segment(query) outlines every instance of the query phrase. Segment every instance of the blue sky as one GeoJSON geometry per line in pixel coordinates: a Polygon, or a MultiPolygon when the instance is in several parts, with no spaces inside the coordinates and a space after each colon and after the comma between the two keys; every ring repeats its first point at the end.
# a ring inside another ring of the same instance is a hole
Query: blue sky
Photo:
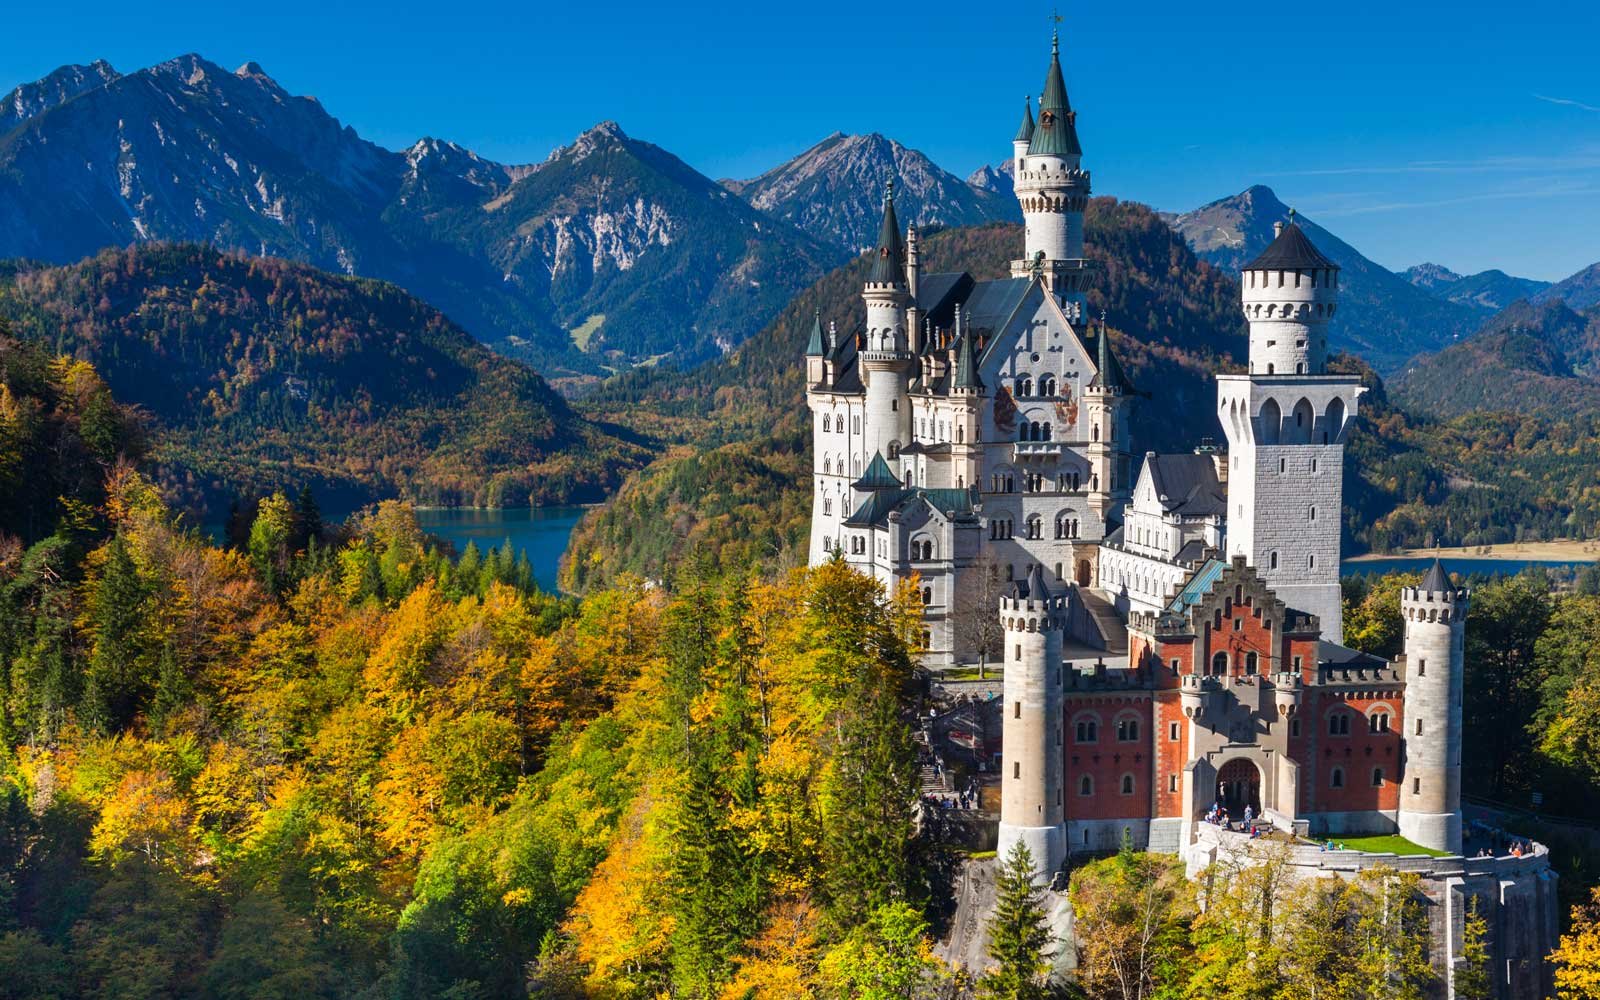
{"type": "MultiPolygon", "coordinates": [[[[881,132],[914,146],[959,175],[1007,156],[1023,95],[1040,89],[1047,58],[1049,3],[851,3],[684,5],[620,2],[496,4],[281,2],[222,4],[212,2],[27,4],[9,11],[0,41],[0,89],[41,76],[60,64],[106,58],[123,73],[192,50],[230,68],[253,58],[292,92],[316,95],[335,116],[376,142],[398,148],[425,134],[451,139],[499,160],[536,161],[599,119],[617,119],[630,134],[658,143],[712,176],[748,176],[798,152],[833,130],[881,132]]],[[[1600,259],[1600,3],[1530,0],[1514,5],[1426,0],[1289,5],[1271,17],[1258,6],[1150,1],[1061,5],[1068,82],[1097,191],[1180,211],[1261,182],[1381,263],[1399,268],[1428,258],[1466,273],[1491,267],[1554,280],[1600,259]]]]}

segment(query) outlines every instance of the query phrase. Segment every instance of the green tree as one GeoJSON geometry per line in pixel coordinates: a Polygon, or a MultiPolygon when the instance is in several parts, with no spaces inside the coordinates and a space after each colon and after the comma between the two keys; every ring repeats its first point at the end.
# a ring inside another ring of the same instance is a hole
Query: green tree
{"type": "Polygon", "coordinates": [[[872,910],[864,922],[851,930],[840,943],[826,954],[821,964],[821,975],[835,996],[845,1000],[912,1000],[932,994],[939,984],[951,978],[950,970],[933,955],[928,936],[929,924],[915,908],[904,902],[891,902],[872,910]]]}
{"type": "Polygon", "coordinates": [[[332,967],[319,952],[314,936],[304,919],[290,913],[269,890],[258,889],[243,896],[225,920],[201,980],[205,996],[225,1000],[311,1000],[336,996],[339,979],[332,967]]]}
{"type": "Polygon", "coordinates": [[[1463,936],[1460,957],[1451,975],[1451,985],[1457,1000],[1492,1000],[1493,990],[1489,975],[1489,953],[1487,943],[1488,925],[1480,909],[1478,896],[1472,894],[1468,899],[1463,924],[1463,936]]]}
{"type": "Polygon", "coordinates": [[[291,552],[290,543],[296,530],[296,512],[287,497],[280,491],[261,500],[249,534],[248,553],[264,584],[270,591],[279,591],[287,586],[291,552]]]}
{"type": "Polygon", "coordinates": [[[1074,913],[1078,955],[1078,982],[1090,999],[1138,1000],[1171,995],[1186,981],[1190,958],[1189,923],[1194,914],[1193,889],[1185,877],[1183,863],[1176,857],[1123,850],[1113,857],[1078,866],[1072,873],[1070,896],[1074,913]]]}
{"type": "Polygon", "coordinates": [[[1019,842],[1012,847],[1002,862],[996,878],[996,904],[988,925],[988,956],[995,964],[979,981],[980,995],[991,1000],[1034,1000],[1044,995],[1052,941],[1042,905],[1042,892],[1036,882],[1034,859],[1026,846],[1019,842]]]}
{"type": "Polygon", "coordinates": [[[84,694],[86,715],[103,729],[119,731],[130,724],[151,680],[145,640],[149,592],[120,531],[107,546],[104,567],[97,582],[92,586],[88,601],[88,620],[92,641],[84,694]]]}
{"type": "Polygon", "coordinates": [[[1477,588],[1473,594],[1466,628],[1464,716],[1466,729],[1476,735],[1467,745],[1464,763],[1468,784],[1498,796],[1528,788],[1533,767],[1533,739],[1527,725],[1540,708],[1547,671],[1536,654],[1537,642],[1548,626],[1553,608],[1548,578],[1541,572],[1531,571],[1477,588]]]}

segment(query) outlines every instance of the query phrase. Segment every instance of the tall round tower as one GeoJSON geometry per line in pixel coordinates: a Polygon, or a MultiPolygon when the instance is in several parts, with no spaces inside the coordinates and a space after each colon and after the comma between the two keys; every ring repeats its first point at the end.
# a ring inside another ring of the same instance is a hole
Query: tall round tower
{"type": "Polygon", "coordinates": [[[1002,860],[1017,842],[1026,845],[1039,873],[1049,876],[1065,861],[1063,782],[1064,756],[1062,727],[1063,685],[1062,640],[1067,614],[1066,597],[1051,594],[1039,565],[1033,565],[1025,582],[1015,585],[1010,595],[1001,599],[999,611],[1004,628],[1006,653],[1003,688],[1002,773],[1002,800],[997,851],[1002,860]]]}
{"type": "Polygon", "coordinates": [[[866,307],[866,342],[859,358],[866,390],[864,449],[869,458],[875,452],[892,461],[898,457],[899,448],[910,442],[911,408],[907,390],[909,377],[915,365],[907,327],[907,308],[910,302],[905,248],[894,208],[892,179],[885,202],[884,217],[872,267],[862,292],[866,307]]]}
{"type": "Polygon", "coordinates": [[[1038,122],[1030,124],[1027,114],[1014,142],[1014,190],[1025,218],[1025,257],[1012,263],[1013,276],[1026,276],[1037,271],[1074,320],[1081,318],[1090,265],[1084,258],[1084,213],[1090,193],[1090,174],[1081,169],[1082,152],[1076,129],[1076,114],[1070,106],[1059,61],[1059,38],[1053,38],[1051,60],[1040,102],[1038,122]]]}
{"type": "Polygon", "coordinates": [[[1462,846],[1461,779],[1464,652],[1464,633],[1469,591],[1454,586],[1441,563],[1436,559],[1419,586],[1402,590],[1401,603],[1405,626],[1405,759],[1399,809],[1400,835],[1423,847],[1459,854],[1462,846]]]}
{"type": "Polygon", "coordinates": [[[1319,252],[1292,218],[1288,225],[1275,223],[1275,238],[1269,249],[1246,267],[1242,276],[1242,307],[1250,326],[1249,369],[1253,375],[1323,374],[1326,357],[1326,328],[1337,307],[1339,266],[1319,252]]]}

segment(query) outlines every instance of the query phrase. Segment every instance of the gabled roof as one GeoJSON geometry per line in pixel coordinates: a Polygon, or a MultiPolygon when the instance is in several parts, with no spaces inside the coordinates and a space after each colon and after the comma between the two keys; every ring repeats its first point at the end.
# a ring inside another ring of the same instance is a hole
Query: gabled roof
{"type": "Polygon", "coordinates": [[[1027,142],[1031,140],[1035,127],[1031,107],[1031,96],[1025,99],[1025,107],[1024,116],[1014,141],[1019,142],[1027,142]]]}
{"type": "Polygon", "coordinates": [[[1025,580],[1014,583],[1011,589],[1011,596],[1018,598],[1030,599],[1043,599],[1051,596],[1040,564],[1033,563],[1025,580]]]}
{"type": "Polygon", "coordinates": [[[1260,256],[1246,266],[1243,270],[1339,269],[1338,265],[1321,253],[1310,241],[1297,223],[1289,222],[1260,256]]]}
{"type": "Polygon", "coordinates": [[[876,452],[863,476],[852,484],[852,489],[867,490],[888,490],[899,489],[903,485],[901,481],[890,469],[881,452],[876,452]]]}
{"type": "Polygon", "coordinates": [[[1224,560],[1214,558],[1206,561],[1189,579],[1185,585],[1168,605],[1166,611],[1170,613],[1184,614],[1192,607],[1201,602],[1222,575],[1228,564],[1224,560]]]}
{"type": "Polygon", "coordinates": [[[916,304],[921,313],[930,319],[934,326],[948,328],[951,324],[955,304],[966,298],[975,282],[967,272],[945,272],[941,273],[924,273],[920,277],[916,304]]]}
{"type": "Polygon", "coordinates": [[[906,279],[904,266],[905,256],[903,237],[894,208],[893,182],[891,178],[885,203],[883,220],[878,241],[874,252],[875,256],[868,281],[877,284],[904,284],[906,279]]]}
{"type": "Polygon", "coordinates": [[[1059,60],[1059,41],[1053,37],[1051,60],[1041,98],[1039,120],[1030,138],[1029,155],[1079,156],[1082,152],[1075,129],[1075,114],[1070,107],[1059,60]]]}
{"type": "Polygon", "coordinates": [[[1146,456],[1145,468],[1158,500],[1165,511],[1190,516],[1225,515],[1227,502],[1226,491],[1218,477],[1212,456],[1194,453],[1159,455],[1151,453],[1146,456]]]}
{"type": "Polygon", "coordinates": [[[965,489],[935,489],[912,488],[908,489],[889,489],[874,491],[845,522],[846,526],[857,527],[881,526],[886,523],[889,515],[914,503],[926,503],[943,517],[957,517],[971,514],[973,507],[972,491],[965,489]]]}
{"type": "Polygon", "coordinates": [[[1455,589],[1440,559],[1436,558],[1421,582],[1419,590],[1437,593],[1453,591],[1455,589]]]}

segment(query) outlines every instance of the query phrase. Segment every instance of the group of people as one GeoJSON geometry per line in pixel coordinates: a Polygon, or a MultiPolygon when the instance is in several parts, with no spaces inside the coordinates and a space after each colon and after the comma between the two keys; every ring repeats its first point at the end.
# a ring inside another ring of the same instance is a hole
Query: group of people
{"type": "MultiPolygon", "coordinates": [[[[1230,831],[1236,830],[1229,812],[1218,800],[1203,816],[1203,821],[1230,831]]],[[[1256,817],[1253,807],[1248,804],[1244,807],[1242,821],[1237,828],[1239,832],[1249,833],[1252,839],[1260,838],[1261,832],[1255,821],[1256,817]]]]}

